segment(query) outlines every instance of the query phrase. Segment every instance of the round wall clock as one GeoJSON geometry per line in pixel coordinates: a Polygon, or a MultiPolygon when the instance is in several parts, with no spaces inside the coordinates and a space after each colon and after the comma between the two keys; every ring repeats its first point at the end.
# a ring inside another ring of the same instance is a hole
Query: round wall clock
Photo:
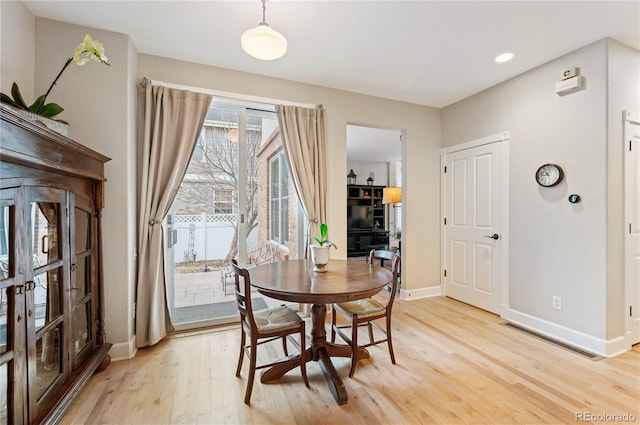
{"type": "Polygon", "coordinates": [[[536,180],[538,184],[544,187],[549,187],[554,186],[561,182],[563,175],[563,171],[561,167],[555,164],[544,164],[537,169],[535,176],[536,180]]]}

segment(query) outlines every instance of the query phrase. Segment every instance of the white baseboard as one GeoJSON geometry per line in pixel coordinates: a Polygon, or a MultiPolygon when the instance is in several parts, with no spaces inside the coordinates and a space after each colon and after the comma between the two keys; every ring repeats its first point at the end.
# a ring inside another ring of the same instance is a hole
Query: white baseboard
{"type": "Polygon", "coordinates": [[[408,301],[414,300],[422,298],[427,298],[439,296],[443,295],[442,285],[438,285],[436,286],[413,289],[408,290],[401,288],[400,291],[400,299],[408,301]]]}
{"type": "Polygon", "coordinates": [[[622,336],[607,340],[595,337],[573,329],[569,328],[523,313],[509,309],[506,316],[501,316],[512,323],[549,338],[592,353],[605,357],[614,357],[627,351],[629,348],[626,342],[626,338],[622,336]]]}
{"type": "Polygon", "coordinates": [[[114,343],[111,348],[109,352],[112,361],[116,361],[127,360],[133,358],[137,352],[137,348],[135,343],[136,339],[135,333],[128,342],[118,343],[114,343]]]}
{"type": "Polygon", "coordinates": [[[502,304],[504,303],[500,304],[500,317],[503,318],[507,319],[509,314],[509,306],[506,304],[502,304]]]}

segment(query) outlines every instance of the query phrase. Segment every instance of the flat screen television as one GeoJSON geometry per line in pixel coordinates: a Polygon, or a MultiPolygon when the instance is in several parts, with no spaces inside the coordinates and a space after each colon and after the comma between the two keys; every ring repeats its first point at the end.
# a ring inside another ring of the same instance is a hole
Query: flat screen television
{"type": "Polygon", "coordinates": [[[374,228],[373,207],[369,206],[354,205],[347,208],[347,228],[350,230],[369,230],[374,228]]]}

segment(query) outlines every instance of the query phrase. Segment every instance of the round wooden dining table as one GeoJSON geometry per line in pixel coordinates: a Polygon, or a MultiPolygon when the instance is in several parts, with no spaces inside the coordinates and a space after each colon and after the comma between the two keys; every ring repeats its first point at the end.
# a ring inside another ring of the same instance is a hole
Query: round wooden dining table
{"type": "MultiPolygon", "coordinates": [[[[348,402],[346,389],[332,362],[330,357],[351,357],[351,346],[332,343],[327,340],[325,325],[327,304],[356,300],[373,296],[392,281],[393,275],[388,269],[362,262],[339,260],[330,260],[325,273],[313,272],[313,265],[309,260],[292,260],[262,264],[250,269],[251,283],[260,293],[268,297],[285,301],[311,304],[311,344],[307,348],[307,359],[319,362],[333,396],[339,405],[348,402]]],[[[264,383],[278,378],[299,365],[300,359],[293,354],[280,360],[273,366],[263,372],[260,379],[264,383]]],[[[357,359],[368,358],[369,354],[365,348],[359,348],[357,359]]]]}

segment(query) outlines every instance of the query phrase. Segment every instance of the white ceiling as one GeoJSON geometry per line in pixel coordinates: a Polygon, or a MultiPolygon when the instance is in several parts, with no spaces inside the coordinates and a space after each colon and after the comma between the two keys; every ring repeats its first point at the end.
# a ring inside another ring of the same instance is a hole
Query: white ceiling
{"type": "Polygon", "coordinates": [[[610,37],[640,50],[640,1],[494,1],[298,1],[272,0],[267,2],[266,21],[288,39],[288,52],[282,59],[264,62],[245,55],[240,46],[240,36],[245,30],[258,24],[263,16],[259,0],[213,1],[94,1],[23,1],[35,16],[128,34],[140,53],[155,55],[307,83],[435,107],[444,107],[569,52],[605,37],[610,37]],[[510,50],[516,57],[510,62],[499,65],[493,62],[495,55],[510,50]]]}
{"type": "Polygon", "coordinates": [[[354,125],[347,125],[347,159],[352,160],[378,162],[388,162],[401,160],[401,153],[400,130],[381,129],[354,125]]]}

